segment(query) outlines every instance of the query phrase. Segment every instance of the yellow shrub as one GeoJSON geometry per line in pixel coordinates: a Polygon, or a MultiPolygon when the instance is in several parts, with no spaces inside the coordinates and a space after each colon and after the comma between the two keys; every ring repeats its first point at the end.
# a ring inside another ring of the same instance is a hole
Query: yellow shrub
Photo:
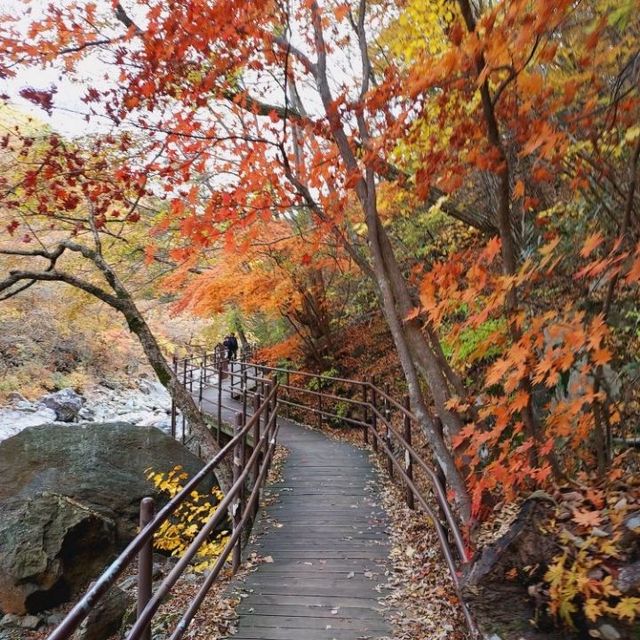
{"type": "Polygon", "coordinates": [[[616,587],[610,569],[611,561],[620,557],[621,551],[618,547],[621,535],[617,533],[610,536],[590,535],[584,538],[578,537],[564,531],[560,536],[563,551],[555,556],[544,577],[549,587],[550,611],[570,627],[574,627],[574,616],[582,614],[592,622],[605,614],[632,623],[640,614],[640,597],[624,596],[616,587]]]}
{"type": "MultiPolygon", "coordinates": [[[[210,493],[202,494],[197,491],[192,491],[188,499],[181,504],[170,518],[161,525],[154,535],[154,548],[168,552],[173,556],[179,557],[183,554],[201,529],[215,514],[223,494],[215,487],[210,493]]],[[[157,472],[150,468],[146,470],[146,477],[161,491],[171,498],[178,494],[183,488],[188,475],[179,465],[167,472],[157,472]]],[[[199,573],[211,568],[229,539],[228,532],[224,531],[203,544],[194,558],[193,569],[199,573]]]]}

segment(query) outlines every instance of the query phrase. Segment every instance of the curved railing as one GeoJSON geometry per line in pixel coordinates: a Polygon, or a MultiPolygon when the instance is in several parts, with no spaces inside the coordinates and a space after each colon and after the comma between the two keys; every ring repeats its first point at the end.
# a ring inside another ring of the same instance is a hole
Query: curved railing
{"type": "Polygon", "coordinates": [[[153,617],[178,580],[189,566],[201,547],[219,527],[227,516],[231,513],[232,529],[229,539],[213,566],[206,575],[198,592],[186,609],[169,639],[177,640],[183,636],[211,586],[217,578],[229,556],[232,556],[233,572],[239,568],[243,535],[257,514],[260,491],[264,484],[273,454],[278,430],[277,413],[278,384],[270,380],[260,380],[264,394],[254,393],[253,414],[249,416],[247,412],[235,412],[234,435],[220,450],[173,498],[154,515],[152,498],[145,498],[141,505],[141,531],[94,583],[49,636],[47,640],[63,640],[69,638],[129,566],[138,560],[138,612],[136,621],[126,635],[127,640],[150,640],[153,617]],[[232,484],[219,504],[214,516],[205,524],[166,577],[152,593],[152,548],[154,532],[189,498],[192,490],[224,464],[231,465],[233,472],[232,484]],[[248,437],[252,435],[252,452],[247,456],[248,437]]]}
{"type": "MultiPolygon", "coordinates": [[[[230,361],[219,351],[190,356],[173,362],[184,384],[198,401],[203,412],[216,411],[218,428],[222,423],[222,411],[232,409],[232,405],[225,405],[224,389],[246,407],[248,399],[263,392],[260,381],[270,378],[277,379],[279,386],[278,404],[283,415],[289,417],[296,411],[296,418],[309,425],[313,421],[303,416],[315,416],[320,426],[325,419],[362,429],[363,442],[371,445],[374,451],[386,457],[388,474],[402,481],[407,505],[413,510],[417,505],[427,514],[434,524],[440,547],[462,607],[468,627],[473,636],[477,635],[475,623],[462,597],[459,573],[469,560],[462,533],[450,504],[447,499],[444,474],[427,463],[411,441],[419,422],[412,412],[408,395],[400,403],[390,395],[388,386],[381,388],[372,380],[356,380],[262,365],[254,362],[230,361]],[[424,486],[431,488],[432,496],[427,495],[424,486]]],[[[437,417],[435,423],[442,425],[437,417]]]]}

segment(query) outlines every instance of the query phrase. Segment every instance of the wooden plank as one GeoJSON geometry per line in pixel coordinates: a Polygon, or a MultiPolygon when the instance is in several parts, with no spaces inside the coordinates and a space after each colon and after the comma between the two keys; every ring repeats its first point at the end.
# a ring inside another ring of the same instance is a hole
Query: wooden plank
{"type": "Polygon", "coordinates": [[[245,624],[252,627],[305,630],[310,629],[340,629],[362,631],[386,631],[389,626],[379,618],[343,618],[336,615],[331,618],[310,616],[263,615],[253,613],[239,618],[239,626],[245,624]]]}
{"type": "Polygon", "coordinates": [[[300,629],[268,629],[257,627],[252,627],[240,626],[237,634],[229,637],[230,640],[376,640],[389,637],[388,633],[376,631],[372,632],[354,632],[353,630],[331,629],[320,630],[316,629],[305,630],[302,634],[300,629]]]}
{"type": "Polygon", "coordinates": [[[349,607],[338,605],[320,605],[284,604],[278,603],[277,608],[270,604],[263,604],[255,603],[251,606],[241,603],[236,608],[237,613],[242,616],[247,614],[264,615],[269,615],[323,618],[333,619],[337,617],[344,619],[371,619],[375,621],[379,621],[379,614],[382,610],[375,607],[367,607],[363,606],[355,607],[349,607]]]}
{"type": "MultiPolygon", "coordinates": [[[[377,476],[369,461],[367,453],[348,444],[330,440],[322,434],[281,419],[279,440],[289,451],[281,480],[264,491],[276,500],[262,511],[251,543],[245,551],[245,556],[253,552],[272,558],[273,562],[259,564],[252,573],[232,581],[231,589],[243,595],[237,610],[240,616],[236,640],[350,640],[383,638],[391,635],[380,601],[386,591],[384,585],[389,549],[386,516],[375,493],[377,476]]],[[[230,407],[239,407],[224,390],[223,402],[230,407]]],[[[214,401],[205,405],[215,416],[215,392],[207,398],[214,401]]],[[[223,419],[233,418],[233,409],[223,409],[223,419]]]]}
{"type": "Polygon", "coordinates": [[[278,606],[284,606],[288,605],[303,606],[332,607],[332,609],[337,607],[350,608],[367,608],[371,611],[377,611],[382,607],[376,598],[369,596],[355,596],[341,597],[336,595],[310,596],[302,594],[271,594],[253,593],[242,600],[242,606],[251,606],[268,605],[273,611],[278,606]]]}

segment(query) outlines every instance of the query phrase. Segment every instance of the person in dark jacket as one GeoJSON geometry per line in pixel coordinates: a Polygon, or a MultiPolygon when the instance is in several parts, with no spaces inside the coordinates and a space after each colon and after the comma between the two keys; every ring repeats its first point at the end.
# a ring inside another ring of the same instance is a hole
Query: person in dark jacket
{"type": "Polygon", "coordinates": [[[224,339],[223,344],[227,350],[227,356],[229,360],[235,360],[237,356],[238,346],[238,342],[234,334],[232,333],[224,339]]]}

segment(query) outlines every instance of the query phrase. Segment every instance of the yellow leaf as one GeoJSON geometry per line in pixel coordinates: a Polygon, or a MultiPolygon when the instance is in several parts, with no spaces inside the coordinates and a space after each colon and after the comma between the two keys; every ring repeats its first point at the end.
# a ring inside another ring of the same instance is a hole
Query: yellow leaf
{"type": "Polygon", "coordinates": [[[640,614],[640,598],[636,597],[622,597],[615,607],[609,609],[610,612],[620,619],[628,619],[629,622],[633,622],[640,614]]]}
{"type": "Polygon", "coordinates": [[[603,604],[598,601],[599,600],[592,598],[586,599],[583,609],[585,614],[587,618],[593,622],[603,613],[603,604]]]}

